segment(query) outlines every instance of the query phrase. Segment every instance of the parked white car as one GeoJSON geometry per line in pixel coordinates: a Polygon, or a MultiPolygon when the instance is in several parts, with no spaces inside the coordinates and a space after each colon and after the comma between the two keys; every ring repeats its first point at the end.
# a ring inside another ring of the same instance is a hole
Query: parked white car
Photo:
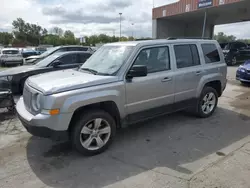
{"type": "Polygon", "coordinates": [[[23,58],[21,53],[18,49],[14,48],[4,48],[0,50],[0,63],[2,66],[15,65],[23,65],[23,58]]]}

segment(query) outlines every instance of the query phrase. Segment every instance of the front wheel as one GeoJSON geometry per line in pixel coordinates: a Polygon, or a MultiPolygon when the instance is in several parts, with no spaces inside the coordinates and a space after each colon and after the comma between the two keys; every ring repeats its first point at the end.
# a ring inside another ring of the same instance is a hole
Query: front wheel
{"type": "Polygon", "coordinates": [[[214,88],[210,87],[205,87],[202,92],[199,99],[197,106],[197,115],[200,117],[205,118],[211,116],[214,112],[217,106],[218,100],[218,94],[214,88]]]}
{"type": "Polygon", "coordinates": [[[76,122],[71,133],[71,140],[73,148],[74,148],[79,152],[84,155],[90,156],[95,155],[101,153],[107,149],[111,143],[115,135],[116,129],[116,124],[114,118],[108,113],[104,111],[100,110],[93,110],[91,111],[87,111],[82,114],[82,117],[77,117],[80,119],[76,121],[76,122]]]}

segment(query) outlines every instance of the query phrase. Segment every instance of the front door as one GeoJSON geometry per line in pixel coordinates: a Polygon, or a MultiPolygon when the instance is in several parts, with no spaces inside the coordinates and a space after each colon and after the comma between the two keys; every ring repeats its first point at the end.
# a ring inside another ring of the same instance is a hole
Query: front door
{"type": "Polygon", "coordinates": [[[167,108],[174,103],[174,73],[172,72],[169,53],[169,46],[162,46],[160,47],[151,47],[142,49],[136,59],[133,65],[146,65],[148,70],[148,75],[144,77],[135,77],[131,80],[126,80],[126,111],[129,116],[129,121],[131,122],[138,121],[145,118],[149,118],[156,115],[166,112],[167,108]]]}

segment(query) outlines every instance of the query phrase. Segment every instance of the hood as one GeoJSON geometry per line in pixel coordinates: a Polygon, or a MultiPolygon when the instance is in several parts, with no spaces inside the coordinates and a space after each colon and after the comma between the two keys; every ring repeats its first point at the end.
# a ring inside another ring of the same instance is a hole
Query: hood
{"type": "Polygon", "coordinates": [[[37,69],[39,67],[33,66],[27,66],[23,65],[25,66],[16,67],[7,69],[0,72],[0,76],[9,76],[17,74],[26,72],[37,69]]]}
{"type": "Polygon", "coordinates": [[[42,94],[48,95],[76,89],[103,84],[114,82],[118,80],[118,78],[114,76],[107,76],[95,75],[78,71],[73,69],[67,69],[69,70],[57,71],[29,77],[27,81],[28,85],[42,92],[44,93],[42,94]]]}
{"type": "Polygon", "coordinates": [[[248,70],[250,70],[250,60],[248,60],[241,66],[247,69],[248,70]]]}
{"type": "Polygon", "coordinates": [[[32,59],[38,59],[42,57],[39,55],[32,55],[34,56],[30,56],[26,58],[27,60],[32,59]]]}

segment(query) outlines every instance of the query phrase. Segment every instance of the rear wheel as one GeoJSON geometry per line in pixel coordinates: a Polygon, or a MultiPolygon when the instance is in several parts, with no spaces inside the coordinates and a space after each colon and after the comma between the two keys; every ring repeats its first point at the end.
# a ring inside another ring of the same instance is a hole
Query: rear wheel
{"type": "Polygon", "coordinates": [[[205,118],[211,116],[214,112],[217,106],[218,100],[218,94],[214,88],[210,87],[205,87],[202,92],[199,99],[197,106],[197,115],[200,117],[205,118]]]}
{"type": "Polygon", "coordinates": [[[84,155],[90,156],[99,154],[106,150],[112,142],[113,139],[115,135],[116,129],[116,124],[114,119],[111,115],[104,111],[100,110],[93,110],[91,111],[87,111],[83,113],[81,117],[77,117],[80,119],[76,121],[76,122],[71,132],[71,138],[72,146],[79,152],[84,155]]]}

